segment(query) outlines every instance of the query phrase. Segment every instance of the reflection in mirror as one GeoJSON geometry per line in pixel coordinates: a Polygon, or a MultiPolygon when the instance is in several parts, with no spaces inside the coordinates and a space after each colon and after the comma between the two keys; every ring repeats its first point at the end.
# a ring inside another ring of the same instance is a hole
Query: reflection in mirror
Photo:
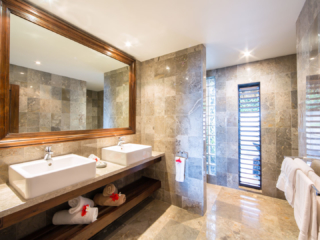
{"type": "Polygon", "coordinates": [[[10,133],[42,132],[112,128],[122,128],[129,127],[129,66],[103,54],[16,16],[11,13],[10,20],[10,126],[10,133]]]}

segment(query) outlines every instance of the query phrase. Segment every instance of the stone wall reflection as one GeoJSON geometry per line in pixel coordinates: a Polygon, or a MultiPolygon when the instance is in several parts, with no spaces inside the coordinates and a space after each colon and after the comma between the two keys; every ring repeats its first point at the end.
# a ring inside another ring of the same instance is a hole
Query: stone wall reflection
{"type": "Polygon", "coordinates": [[[129,67],[126,67],[104,73],[104,92],[103,123],[103,128],[122,128],[129,127],[129,73],[130,71],[129,67]]]}
{"type": "Polygon", "coordinates": [[[58,75],[10,64],[10,72],[9,76],[10,80],[10,84],[20,85],[19,102],[19,133],[30,132],[46,132],[72,130],[86,130],[86,82],[81,80],[74,79],[58,75]]]}

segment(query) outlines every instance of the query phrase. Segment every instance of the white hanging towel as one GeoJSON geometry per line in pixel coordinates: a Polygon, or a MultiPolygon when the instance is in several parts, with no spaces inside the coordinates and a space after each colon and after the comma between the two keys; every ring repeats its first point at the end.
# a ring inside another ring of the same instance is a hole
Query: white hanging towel
{"type": "MultiPolygon", "coordinates": [[[[320,189],[320,177],[314,172],[309,171],[308,174],[309,179],[313,182],[315,187],[318,189],[320,189]]],[[[318,196],[316,196],[317,206],[317,222],[318,240],[320,240],[320,197],[318,196]]]]}
{"type": "Polygon", "coordinates": [[[280,190],[284,192],[285,192],[287,179],[287,171],[289,170],[290,164],[291,163],[293,162],[293,159],[286,157],[283,161],[281,167],[281,172],[278,179],[276,187],[280,190]]]}
{"type": "Polygon", "coordinates": [[[296,158],[295,157],[294,162],[298,164],[300,170],[301,170],[307,177],[309,172],[314,172],[314,170],[310,167],[308,166],[306,162],[298,158],[296,158]]]}
{"type": "Polygon", "coordinates": [[[314,191],[312,187],[313,183],[300,169],[296,173],[296,191],[294,203],[294,214],[297,225],[300,231],[298,240],[316,240],[318,235],[317,226],[317,205],[316,196],[314,191]]]}
{"type": "Polygon", "coordinates": [[[176,181],[179,182],[184,182],[185,176],[185,164],[186,158],[178,157],[176,155],[175,159],[176,175],[176,181]]]}
{"type": "Polygon", "coordinates": [[[314,172],[313,171],[305,162],[300,159],[296,158],[297,159],[293,160],[290,158],[285,158],[282,163],[281,169],[281,173],[278,179],[276,187],[281,190],[284,191],[286,199],[291,206],[294,207],[295,196],[296,192],[296,173],[299,169],[300,170],[306,175],[310,172],[314,172]]]}
{"type": "Polygon", "coordinates": [[[295,189],[296,179],[296,173],[299,168],[298,164],[290,158],[285,158],[283,162],[282,163],[281,169],[281,173],[278,179],[276,187],[281,190],[285,192],[285,196],[289,204],[293,207],[294,205],[295,193],[296,193],[295,189]]]}
{"type": "Polygon", "coordinates": [[[68,210],[66,210],[60,211],[54,214],[52,222],[55,225],[65,225],[84,224],[89,224],[97,220],[98,212],[98,208],[88,208],[88,209],[85,215],[83,217],[82,215],[82,211],[77,212],[73,214],[70,214],[68,210]]]}
{"type": "Polygon", "coordinates": [[[74,198],[68,201],[68,203],[71,208],[69,209],[69,213],[72,214],[82,211],[83,206],[85,205],[89,205],[90,207],[94,207],[94,203],[93,200],[80,196],[75,198],[74,198]]]}

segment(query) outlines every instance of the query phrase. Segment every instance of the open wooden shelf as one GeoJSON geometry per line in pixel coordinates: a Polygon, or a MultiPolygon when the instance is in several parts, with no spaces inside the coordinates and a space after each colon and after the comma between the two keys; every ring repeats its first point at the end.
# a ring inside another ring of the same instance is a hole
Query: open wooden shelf
{"type": "Polygon", "coordinates": [[[88,225],[62,225],[58,226],[52,225],[46,227],[24,238],[25,239],[31,239],[38,240],[43,239],[50,240],[55,239],[59,240],[80,239],[88,239],[93,236],[132,208],[152,194],[155,191],[161,187],[161,183],[160,181],[144,177],[132,183],[119,190],[120,193],[126,194],[126,202],[122,205],[118,207],[99,207],[98,219],[94,222],[88,225]]]}
{"type": "Polygon", "coordinates": [[[30,206],[26,208],[10,214],[1,218],[0,219],[0,230],[10,226],[40,213],[66,202],[71,199],[87,193],[104,186],[117,180],[125,177],[161,161],[161,156],[149,161],[125,170],[114,175],[101,179],[96,182],[91,183],[82,187],[75,189],[61,195],[52,198],[37,204],[30,206]]]}

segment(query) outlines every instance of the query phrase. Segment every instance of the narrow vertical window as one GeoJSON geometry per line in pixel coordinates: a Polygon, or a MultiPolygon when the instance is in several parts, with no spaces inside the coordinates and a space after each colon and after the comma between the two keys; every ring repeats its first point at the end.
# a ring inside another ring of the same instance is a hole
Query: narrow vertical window
{"type": "Polygon", "coordinates": [[[216,104],[215,99],[215,79],[212,77],[208,78],[207,77],[206,100],[207,111],[206,122],[206,158],[207,170],[207,174],[212,175],[216,175],[216,139],[215,118],[215,108],[216,104]]]}
{"type": "Polygon", "coordinates": [[[239,85],[238,91],[239,93],[239,158],[239,180],[240,186],[250,187],[252,188],[261,189],[261,125],[260,102],[260,83],[255,83],[253,84],[239,85]]]}
{"type": "Polygon", "coordinates": [[[320,158],[320,75],[314,75],[312,76],[308,76],[307,79],[306,103],[306,140],[307,156],[313,158],[320,158]]]}

